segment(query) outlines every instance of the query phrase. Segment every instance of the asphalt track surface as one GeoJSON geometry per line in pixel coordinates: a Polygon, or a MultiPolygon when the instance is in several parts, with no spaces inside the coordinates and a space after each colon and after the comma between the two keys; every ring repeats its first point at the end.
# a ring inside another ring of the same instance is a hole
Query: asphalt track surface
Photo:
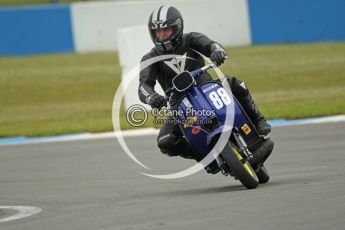
{"type": "MultiPolygon", "coordinates": [[[[152,179],[139,173],[148,171],[135,164],[124,152],[116,141],[111,139],[5,146],[0,146],[0,206],[5,205],[35,206],[41,208],[42,212],[26,218],[0,223],[0,230],[48,230],[69,230],[80,229],[84,230],[107,229],[198,229],[255,229],[276,230],[305,229],[320,230],[345,229],[345,122],[327,124],[274,127],[272,136],[276,144],[274,152],[267,162],[267,167],[271,173],[271,181],[265,185],[260,185],[256,190],[246,190],[239,182],[220,174],[210,175],[203,171],[186,178],[171,180],[152,179]]],[[[193,161],[180,158],[169,158],[160,154],[155,146],[155,136],[127,138],[128,144],[139,159],[153,169],[153,173],[169,173],[184,169],[192,165],[193,161]]],[[[0,218],[13,214],[11,210],[0,210],[0,218]]]]}

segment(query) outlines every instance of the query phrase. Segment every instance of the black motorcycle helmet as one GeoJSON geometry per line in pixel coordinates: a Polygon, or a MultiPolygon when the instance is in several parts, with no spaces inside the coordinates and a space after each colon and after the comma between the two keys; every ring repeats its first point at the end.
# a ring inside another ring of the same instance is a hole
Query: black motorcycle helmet
{"type": "Polygon", "coordinates": [[[162,51],[171,51],[175,46],[180,43],[183,32],[183,19],[181,14],[175,7],[163,5],[158,8],[151,13],[148,24],[149,33],[153,42],[158,49],[162,51]],[[171,27],[173,31],[169,38],[162,40],[156,37],[156,31],[162,29],[171,27]]]}

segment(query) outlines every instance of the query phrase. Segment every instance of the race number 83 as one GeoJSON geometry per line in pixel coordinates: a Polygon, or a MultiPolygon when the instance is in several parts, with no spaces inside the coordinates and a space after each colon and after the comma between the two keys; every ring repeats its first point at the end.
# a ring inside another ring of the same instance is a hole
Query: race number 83
{"type": "Polygon", "coordinates": [[[229,105],[231,102],[231,100],[224,88],[218,88],[216,91],[212,91],[208,96],[209,98],[212,102],[216,109],[220,109],[225,105],[229,105]]]}

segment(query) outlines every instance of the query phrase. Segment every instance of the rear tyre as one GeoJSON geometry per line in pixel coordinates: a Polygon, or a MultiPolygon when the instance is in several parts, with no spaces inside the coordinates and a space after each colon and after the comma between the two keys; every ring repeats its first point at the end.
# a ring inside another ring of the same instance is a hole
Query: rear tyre
{"type": "Polygon", "coordinates": [[[270,178],[270,176],[268,172],[264,166],[263,166],[261,167],[260,167],[256,173],[257,177],[258,177],[260,185],[261,184],[263,184],[268,182],[270,178]]]}
{"type": "Polygon", "coordinates": [[[256,188],[259,184],[259,180],[255,172],[247,160],[241,156],[239,152],[235,146],[230,142],[228,142],[225,147],[221,154],[222,157],[225,162],[230,169],[234,174],[246,188],[251,189],[252,189],[256,188]]]}

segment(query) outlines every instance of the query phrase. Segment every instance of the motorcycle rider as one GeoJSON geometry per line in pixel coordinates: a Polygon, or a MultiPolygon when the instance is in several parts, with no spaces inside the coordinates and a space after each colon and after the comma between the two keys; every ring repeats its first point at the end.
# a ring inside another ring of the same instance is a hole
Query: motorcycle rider
{"type": "MultiPolygon", "coordinates": [[[[148,104],[153,108],[160,108],[167,103],[166,98],[154,91],[154,87],[157,80],[165,92],[172,87],[172,79],[179,73],[185,70],[192,71],[205,65],[204,61],[197,51],[210,58],[210,60],[218,66],[224,62],[228,55],[226,50],[218,43],[211,40],[206,36],[198,32],[183,33],[184,22],[181,14],[175,7],[163,5],[151,13],[148,24],[149,33],[155,46],[142,58],[141,62],[160,55],[173,54],[186,56],[187,58],[181,59],[163,60],[146,67],[142,67],[140,72],[139,87],[138,92],[140,100],[144,103],[148,104]]],[[[157,140],[158,146],[162,153],[171,156],[181,156],[185,158],[192,158],[198,160],[196,155],[187,141],[183,136],[179,126],[172,117],[168,117],[166,121],[161,128],[157,140]]],[[[258,132],[263,135],[267,135],[271,130],[271,126],[267,123],[265,118],[259,110],[244,83],[235,77],[226,77],[230,86],[232,92],[256,127],[258,132]]],[[[210,74],[204,73],[195,80],[199,83],[212,80],[210,74]]],[[[169,106],[173,107],[182,95],[179,93],[174,93],[171,98],[169,106]]]]}

